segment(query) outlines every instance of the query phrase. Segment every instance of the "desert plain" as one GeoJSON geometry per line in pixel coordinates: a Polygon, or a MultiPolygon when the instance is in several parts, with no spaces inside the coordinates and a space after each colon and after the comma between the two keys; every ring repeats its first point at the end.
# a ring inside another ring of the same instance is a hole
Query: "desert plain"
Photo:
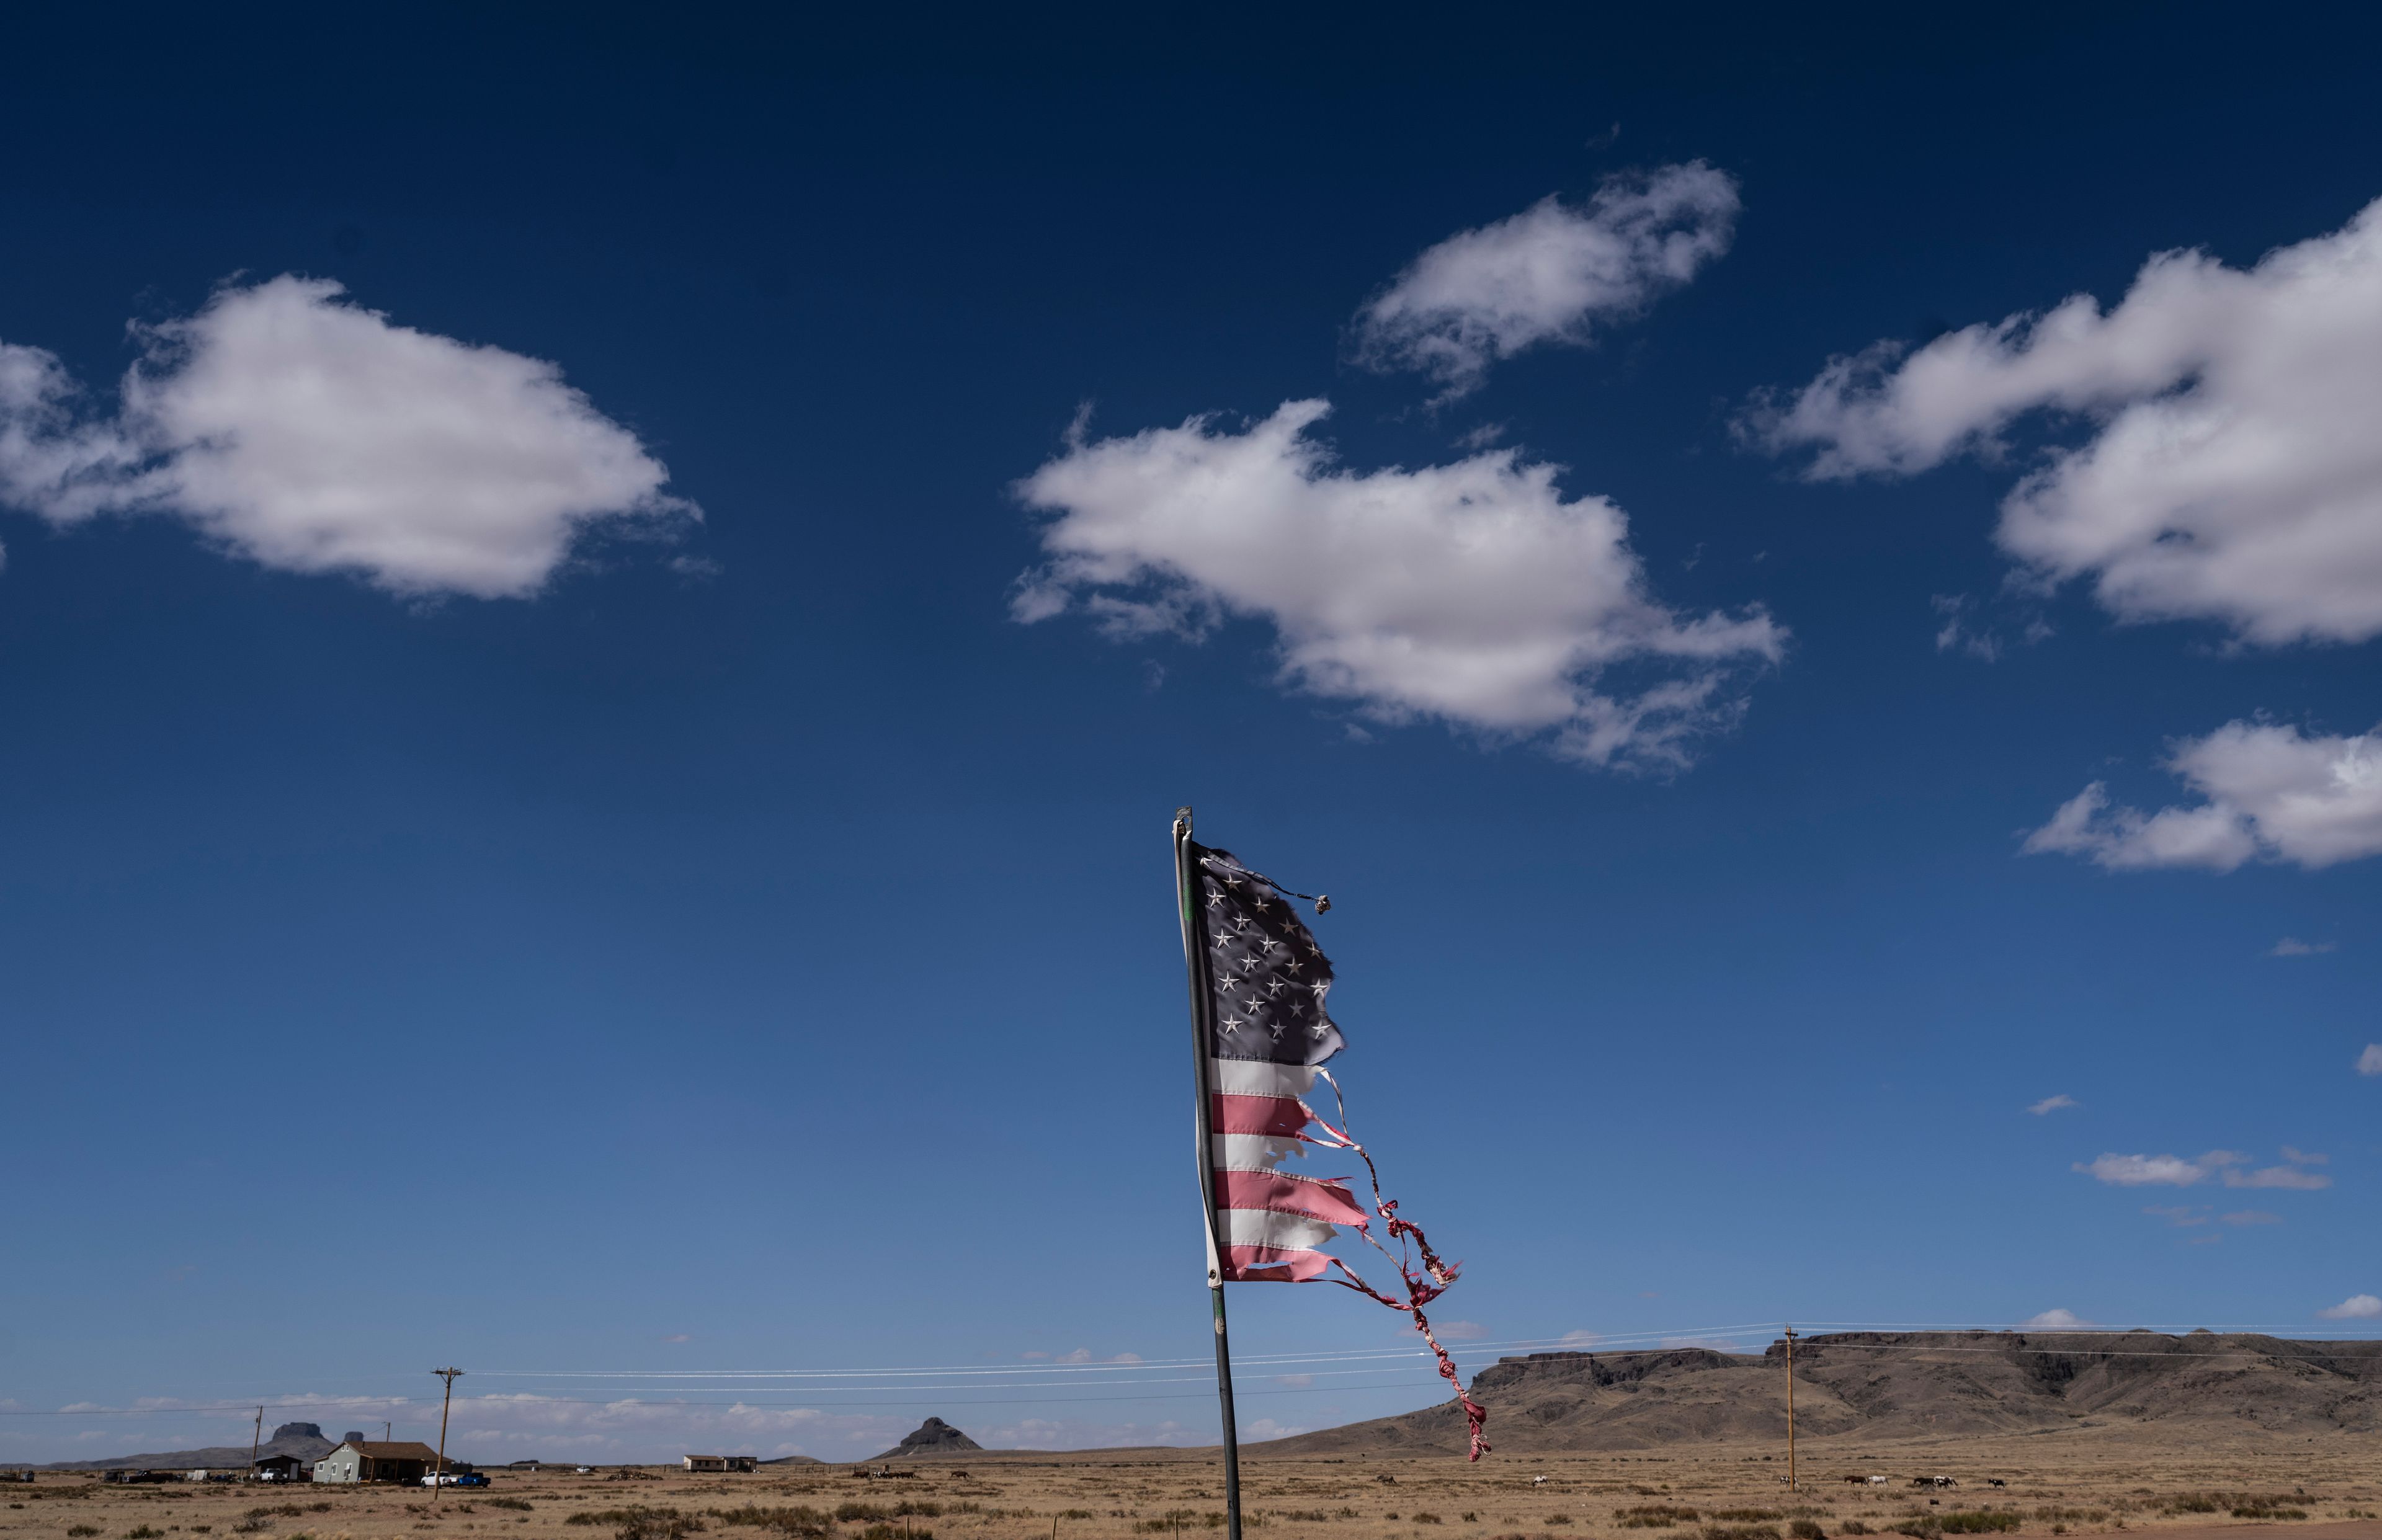
{"type": "MultiPolygon", "coordinates": [[[[1285,1540],[1713,1540],[1982,1534],[2073,1535],[2155,1532],[2165,1540],[2232,1540],[2255,1534],[2314,1540],[2382,1540],[2382,1442],[2364,1434],[2278,1439],[2253,1434],[2231,1439],[2039,1437],[1811,1441],[1798,1448],[1796,1489],[1787,1488],[1783,1448],[1725,1445],[1591,1455],[1492,1454],[1476,1465],[1452,1456],[1250,1457],[1243,1462],[1246,1527],[1285,1540]],[[1957,1486],[1912,1485],[1941,1474],[1957,1486]]],[[[982,1454],[897,1467],[802,1465],[726,1475],[688,1475],[669,1467],[494,1473],[490,1488],[439,1492],[395,1487],[179,1484],[105,1485],[86,1473],[49,1473],[7,1491],[0,1540],[773,1540],[831,1535],[845,1540],[1117,1540],[1218,1529],[1223,1514],[1216,1451],[1153,1449],[1062,1455],[982,1454]]]]}

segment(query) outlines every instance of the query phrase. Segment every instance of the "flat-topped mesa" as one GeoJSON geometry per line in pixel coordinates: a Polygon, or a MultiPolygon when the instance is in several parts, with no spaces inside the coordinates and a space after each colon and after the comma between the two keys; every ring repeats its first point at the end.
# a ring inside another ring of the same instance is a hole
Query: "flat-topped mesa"
{"type": "MultiPolygon", "coordinates": [[[[2310,1341],[2246,1334],[2032,1330],[1836,1333],[1799,1338],[1795,1362],[1796,1424],[1802,1436],[1870,1440],[2066,1432],[2156,1424],[2220,1426],[2229,1433],[2288,1437],[2382,1432],[2382,1340],[2310,1341]]],[[[1726,1351],[1727,1344],[1605,1352],[1589,1349],[1506,1357],[1479,1371],[1470,1388],[1496,1415],[1502,1449],[1522,1454],[1656,1448],[1667,1444],[1784,1440],[1786,1383],[1783,1341],[1761,1351],[1726,1351]]],[[[1253,1454],[1462,1453],[1464,1421],[1450,1402],[1403,1414],[1248,1447],[1253,1454]]]]}

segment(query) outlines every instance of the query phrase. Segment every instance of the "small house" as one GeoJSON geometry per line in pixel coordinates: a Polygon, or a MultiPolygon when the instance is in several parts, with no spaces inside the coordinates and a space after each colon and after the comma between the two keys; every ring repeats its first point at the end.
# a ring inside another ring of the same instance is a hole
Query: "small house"
{"type": "Polygon", "coordinates": [[[314,1462],[312,1480],[318,1484],[394,1483],[415,1485],[438,1464],[438,1452],[417,1441],[348,1440],[314,1462]]]}
{"type": "Polygon", "coordinates": [[[750,1455],[699,1455],[690,1454],[682,1457],[683,1467],[687,1472],[701,1473],[751,1472],[757,1468],[757,1457],[750,1455]]]}

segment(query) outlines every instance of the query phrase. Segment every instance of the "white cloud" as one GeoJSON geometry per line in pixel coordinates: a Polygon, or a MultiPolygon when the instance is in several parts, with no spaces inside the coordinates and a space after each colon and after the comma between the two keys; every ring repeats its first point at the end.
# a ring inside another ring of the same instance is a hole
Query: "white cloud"
{"type": "MultiPolygon", "coordinates": [[[[1026,1417],[1009,1424],[971,1425],[966,1431],[988,1448],[1056,1450],[1098,1448],[1201,1445],[1215,1442],[1214,1424],[1188,1425],[1171,1420],[1151,1424],[1099,1424],[1074,1419],[1026,1417]]],[[[1246,1441],[1279,1434],[1257,1434],[1255,1428],[1274,1426],[1269,1422],[1242,1424],[1241,1435],[1246,1441]]]]}
{"type": "Polygon", "coordinates": [[[1242,1437],[1253,1442],[1294,1436],[1308,1430],[1306,1425],[1288,1424],[1268,1417],[1242,1425],[1239,1431],[1242,1437]]]}
{"type": "Polygon", "coordinates": [[[2310,1165],[2324,1165],[2329,1163],[2329,1156],[2324,1154],[2301,1151],[2293,1146],[2284,1145],[2279,1152],[2285,1159],[2296,1164],[2310,1165]]]}
{"type": "Polygon", "coordinates": [[[2066,1308],[2056,1308],[2042,1313],[2018,1324],[2020,1329],[2052,1331],[2093,1329],[2099,1324],[2081,1318],[2066,1308]]]}
{"type": "Polygon", "coordinates": [[[2329,1320],[2382,1318],[2382,1298],[2372,1294],[2358,1294],[2351,1296],[2338,1305],[2319,1310],[2316,1314],[2318,1318],[2329,1320]]]}
{"type": "Polygon", "coordinates": [[[1058,514],[1040,532],[1049,565],[1022,578],[1012,612],[1030,623],[1078,607],[1118,639],[1172,632],[1197,640],[1226,616],[1264,618],[1277,632],[1283,681],[1391,723],[1427,717],[1506,739],[1541,735],[1557,755],[1593,765],[1679,766],[1693,738],[1733,722],[1744,703],[1725,687],[1743,665],[1779,659],[1786,633],[1765,615],[1681,617],[1651,596],[1621,509],[1602,496],[1564,499],[1552,465],[1522,463],[1512,449],[1489,450],[1447,465],[1357,474],[1334,468],[1329,449],[1308,434],[1329,404],[1294,400],[1239,433],[1205,419],[1095,443],[1072,433],[1065,451],[1018,485],[1026,505],[1058,514]]]}
{"type": "Polygon", "coordinates": [[[1558,1339],[1561,1345],[1573,1348],[1583,1348],[1592,1346],[1602,1340],[1601,1334],[1586,1329],[1575,1329],[1565,1333],[1558,1339]]]}
{"type": "Polygon", "coordinates": [[[1276,1375],[1275,1381],[1278,1385],[1292,1388],[1302,1388],[1311,1387],[1314,1382],[1314,1375],[1306,1373],[1276,1375]]]}
{"type": "Polygon", "coordinates": [[[1701,161],[1662,167],[1644,177],[1607,178],[1584,209],[1567,206],[1553,196],[1509,218],[1450,237],[1427,250],[1357,313],[1355,330],[1359,361],[1378,370],[1414,370],[1433,376],[1452,397],[1476,388],[1492,362],[1542,343],[1586,346],[1602,324],[1640,313],[1659,294],[1685,284],[1728,248],[1740,202],[1734,178],[1701,161]]]}
{"type": "Polygon", "coordinates": [[[2281,1216],[2268,1212],[2253,1210],[2242,1210],[2225,1213],[2220,1216],[2225,1223],[2235,1226],[2259,1226],[2283,1223],[2281,1216]]]}
{"type": "Polygon", "coordinates": [[[2329,953],[2336,949],[2337,944],[2333,942],[2308,943],[2288,935],[2278,939],[2265,955],[2277,958],[2310,956],[2329,953]]]}
{"type": "Polygon", "coordinates": [[[2105,784],[2093,782],[2058,809],[2049,822],[2027,836],[2023,851],[2081,854],[2111,870],[2192,866],[2228,872],[2253,859],[2291,862],[2311,870],[2382,852],[2382,733],[2312,738],[2290,727],[2234,721],[2200,739],[2180,741],[2166,763],[2204,800],[2194,804],[2165,807],[2154,813],[2111,805],[2105,784]]]}
{"type": "Polygon", "coordinates": [[[2275,1166],[2247,1171],[2228,1167],[2222,1173],[2224,1184],[2229,1188],[2313,1191],[2327,1188],[2333,1184],[2329,1177],[2289,1166],[2275,1166]]]}
{"type": "MultiPolygon", "coordinates": [[[[2167,1154],[2155,1156],[2106,1153],[2089,1163],[2075,1163],[2070,1168],[2111,1186],[2165,1185],[2193,1186],[2215,1176],[2228,1188],[2318,1190],[2331,1186],[2331,1178],[2287,1165],[2244,1170],[2248,1157],[2241,1152],[2216,1149],[2192,1160],[2167,1154]]],[[[2286,1158],[2304,1162],[2311,1157],[2285,1149],[2286,1158]]]]}
{"type": "Polygon", "coordinates": [[[1486,1339],[1490,1332],[1484,1325],[1469,1321],[1459,1320],[1433,1324],[1434,1332],[1444,1341],[1475,1341],[1486,1339]]]}
{"type": "Polygon", "coordinates": [[[1978,629],[1972,616],[1974,604],[1967,595],[1939,594],[1931,595],[1932,605],[1941,621],[1934,640],[1938,652],[1959,650],[1983,662],[1996,662],[2004,648],[2001,640],[1991,632],[1978,629]]]}
{"type": "Polygon", "coordinates": [[[2209,1223],[2204,1204],[2196,1208],[2189,1205],[2159,1206],[2145,1206],[2143,1213],[2167,1219],[2170,1225],[2179,1228],[2188,1228],[2209,1223]]]}
{"type": "Polygon", "coordinates": [[[2045,1098],[2029,1106],[2026,1110],[2032,1115],[2040,1117],[2057,1110],[2079,1107],[2080,1104],[2068,1094],[2058,1094],[2045,1098]]]}
{"type": "Polygon", "coordinates": [[[2357,1060],[2355,1068],[2359,1074],[2368,1076],[2382,1076],[2382,1044],[2368,1044],[2357,1060]]]}
{"type": "Polygon", "coordinates": [[[2155,1156],[2106,1153],[2090,1163],[2074,1163],[2070,1169],[2086,1174],[2106,1184],[2122,1186],[2164,1185],[2191,1186],[2207,1179],[2211,1172],[2228,1162],[2242,1158],[2230,1152],[2218,1151],[2192,1161],[2167,1154],[2155,1156]]]}
{"type": "Polygon", "coordinates": [[[55,357],[41,349],[0,344],[0,500],[67,526],[106,513],[162,512],[186,519],[226,548],[270,568],[304,573],[351,572],[398,594],[533,595],[592,529],[663,533],[700,516],[694,505],[661,492],[669,473],[632,433],[604,416],[547,361],[392,324],[381,314],[340,300],[337,283],[289,276],[220,290],[196,315],[135,331],[144,354],[123,381],[121,411],[111,419],[92,418],[55,357]]]}
{"type": "Polygon", "coordinates": [[[2092,575],[2100,603],[2124,619],[2211,618],[2254,644],[2361,641],[2382,633],[2382,438],[2371,427],[2382,409],[2382,202],[2337,232],[2271,252],[2250,271],[2232,269],[2200,251],[2168,251],[2150,258],[2124,299],[2106,315],[2092,296],[2076,295],[2044,315],[2020,314],[1945,335],[1912,353],[1885,342],[1834,361],[1789,401],[1758,405],[1748,428],[1774,450],[1814,447],[1813,478],[1918,473],[1962,453],[1998,457],[2000,432],[2020,415],[2039,409],[2089,419],[2096,432],[2081,448],[2053,454],[2006,498],[1996,538],[2004,548],[2046,582],[2092,575]]]}

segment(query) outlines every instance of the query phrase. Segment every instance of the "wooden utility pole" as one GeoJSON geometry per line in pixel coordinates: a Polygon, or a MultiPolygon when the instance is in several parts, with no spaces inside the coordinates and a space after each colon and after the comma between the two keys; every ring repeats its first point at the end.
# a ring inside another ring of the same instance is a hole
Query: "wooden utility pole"
{"type": "Polygon", "coordinates": [[[451,1402],[452,1380],[464,1373],[460,1369],[449,1367],[432,1370],[433,1374],[445,1380],[445,1396],[443,1401],[436,1471],[433,1485],[435,1502],[443,1489],[446,1468],[444,1457],[444,1446],[448,1429],[448,1416],[451,1402]]]}
{"type": "Polygon", "coordinates": [[[257,1410],[252,1445],[252,1462],[246,1479],[252,1481],[255,1480],[257,1453],[261,1444],[261,1430],[263,1407],[259,1406],[257,1410]]]}
{"type": "Polygon", "coordinates": [[[1786,1387],[1787,1434],[1789,1462],[1788,1485],[1791,1492],[1797,1490],[1797,1477],[1795,1436],[1794,1387],[1794,1350],[1798,1336],[1790,1325],[1785,1330],[1787,1384],[1786,1387]]]}

